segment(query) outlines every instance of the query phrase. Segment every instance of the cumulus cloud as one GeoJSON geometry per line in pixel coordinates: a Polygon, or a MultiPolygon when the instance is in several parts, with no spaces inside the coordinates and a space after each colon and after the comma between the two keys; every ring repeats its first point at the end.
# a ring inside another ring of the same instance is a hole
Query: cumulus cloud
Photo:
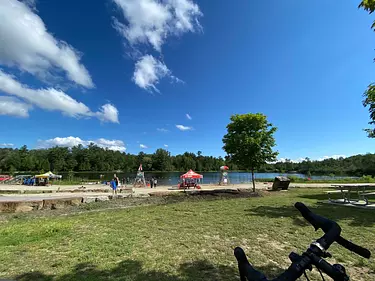
{"type": "Polygon", "coordinates": [[[156,51],[160,52],[163,44],[169,35],[180,35],[186,32],[193,32],[200,28],[199,19],[202,15],[198,5],[190,0],[112,0],[119,6],[124,18],[128,22],[122,23],[117,19],[114,24],[119,33],[132,45],[142,43],[150,44],[156,51]]]}
{"type": "Polygon", "coordinates": [[[36,5],[36,0],[23,0],[21,1],[30,7],[30,8],[35,9],[36,5]]]}
{"type": "Polygon", "coordinates": [[[0,143],[0,147],[12,147],[15,145],[12,143],[0,143]]]}
{"type": "MultiPolygon", "coordinates": [[[[333,155],[331,156],[324,156],[319,158],[315,158],[315,159],[310,158],[311,161],[322,161],[328,159],[334,159],[345,158],[348,156],[344,155],[333,155]]],[[[288,160],[292,162],[293,163],[300,163],[306,160],[306,157],[298,157],[300,158],[292,159],[284,158],[280,158],[275,162],[272,163],[281,162],[286,162],[288,160]]]]}
{"type": "Polygon", "coordinates": [[[96,114],[96,115],[102,122],[106,122],[119,123],[118,114],[119,114],[118,110],[114,105],[110,104],[106,104],[102,106],[101,106],[100,110],[96,114]]]}
{"type": "Polygon", "coordinates": [[[142,44],[145,46],[152,46],[154,50],[161,53],[162,46],[169,36],[179,36],[187,32],[194,32],[201,29],[199,22],[199,18],[203,15],[200,10],[198,5],[191,0],[113,0],[122,13],[123,19],[114,19],[114,27],[128,43],[131,48],[130,57],[137,60],[133,77],[133,81],[140,87],[147,90],[157,90],[155,86],[161,78],[168,77],[174,82],[184,82],[173,75],[166,65],[161,61],[157,60],[151,55],[142,55],[143,52],[136,47],[142,44]]]}
{"type": "Polygon", "coordinates": [[[156,59],[151,55],[145,55],[138,60],[135,65],[135,70],[133,76],[133,82],[141,88],[146,90],[159,92],[156,86],[162,78],[172,75],[170,71],[165,64],[160,61],[156,59]]]}
{"type": "Polygon", "coordinates": [[[139,145],[141,149],[146,149],[149,147],[143,144],[141,144],[139,145]]]}
{"type": "Polygon", "coordinates": [[[78,137],[68,136],[70,137],[57,137],[52,139],[44,140],[39,140],[37,144],[37,148],[43,149],[57,146],[64,147],[69,147],[69,148],[80,145],[87,146],[91,143],[95,144],[99,147],[104,148],[111,150],[124,152],[126,149],[124,142],[120,140],[110,140],[102,138],[95,140],[83,140],[78,137]]]}
{"type": "Polygon", "coordinates": [[[271,163],[282,162],[287,162],[287,160],[288,160],[293,163],[299,163],[305,160],[305,158],[299,157],[301,158],[293,159],[284,158],[280,158],[276,161],[271,163]]]}
{"type": "Polygon", "coordinates": [[[187,119],[192,120],[192,117],[187,113],[186,115],[187,119]]]}
{"type": "Polygon", "coordinates": [[[170,147],[166,144],[164,144],[164,147],[166,148],[170,147]]]}
{"type": "Polygon", "coordinates": [[[176,125],[176,128],[182,131],[186,131],[194,129],[193,128],[188,126],[180,125],[176,125]]]}
{"type": "Polygon", "coordinates": [[[165,132],[169,132],[169,130],[164,128],[157,128],[157,131],[167,133],[165,132]]]}
{"type": "MultiPolygon", "coordinates": [[[[0,0],[0,16],[1,20],[0,31],[0,35],[1,41],[6,43],[1,43],[0,54],[0,64],[11,67],[15,67],[39,77],[49,77],[59,71],[65,72],[69,80],[88,88],[95,87],[88,70],[80,63],[80,56],[76,50],[71,46],[64,42],[55,38],[52,34],[48,32],[44,23],[31,7],[22,2],[15,0],[0,0]]],[[[36,2],[33,1],[27,1],[28,4],[36,2]]]]}
{"type": "Polygon", "coordinates": [[[29,117],[29,111],[32,107],[30,105],[23,102],[16,98],[12,97],[0,96],[0,115],[6,115],[18,117],[25,117],[23,118],[29,117]]]}
{"type": "Polygon", "coordinates": [[[73,117],[91,117],[95,116],[103,121],[113,122],[118,123],[118,111],[113,105],[107,104],[102,106],[99,112],[93,112],[84,104],[74,99],[62,91],[53,88],[37,89],[33,89],[15,80],[13,76],[7,74],[0,70],[0,91],[10,95],[16,96],[31,104],[43,109],[51,111],[59,111],[68,116],[73,117]]]}
{"type": "Polygon", "coordinates": [[[324,156],[318,159],[320,161],[328,159],[333,159],[346,158],[346,155],[333,155],[329,156],[324,156]]]}

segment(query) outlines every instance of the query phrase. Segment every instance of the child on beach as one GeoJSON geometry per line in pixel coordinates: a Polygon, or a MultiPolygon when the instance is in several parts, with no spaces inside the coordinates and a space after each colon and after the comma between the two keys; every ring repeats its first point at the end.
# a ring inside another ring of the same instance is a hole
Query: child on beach
{"type": "Polygon", "coordinates": [[[112,179],[110,183],[111,189],[112,187],[113,195],[117,195],[117,185],[115,179],[112,179]]]}

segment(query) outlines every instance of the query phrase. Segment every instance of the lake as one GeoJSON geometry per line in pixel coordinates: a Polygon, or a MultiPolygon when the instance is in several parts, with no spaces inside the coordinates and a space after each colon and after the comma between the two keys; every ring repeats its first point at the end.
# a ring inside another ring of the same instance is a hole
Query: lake
{"type": "MultiPolygon", "coordinates": [[[[145,177],[147,181],[152,177],[157,177],[159,185],[175,185],[178,183],[183,172],[145,172],[145,177]]],[[[101,181],[108,180],[114,177],[114,172],[83,172],[81,173],[75,173],[74,178],[81,178],[85,180],[101,181]],[[100,175],[103,175],[102,179],[100,179],[100,175]]],[[[228,172],[229,181],[233,184],[244,183],[248,183],[252,181],[251,173],[245,172],[228,172]]],[[[307,176],[303,174],[293,173],[255,173],[255,179],[272,179],[278,176],[292,176],[302,178],[307,178],[307,176]]],[[[220,172],[200,172],[203,176],[203,183],[209,184],[212,183],[218,183],[220,179],[220,172]]],[[[137,173],[133,172],[134,173],[116,173],[121,180],[129,178],[132,183],[137,173]]],[[[341,177],[315,176],[311,176],[312,179],[332,179],[343,178],[341,177]]],[[[67,173],[61,173],[64,179],[67,179],[68,175],[67,173]]]]}

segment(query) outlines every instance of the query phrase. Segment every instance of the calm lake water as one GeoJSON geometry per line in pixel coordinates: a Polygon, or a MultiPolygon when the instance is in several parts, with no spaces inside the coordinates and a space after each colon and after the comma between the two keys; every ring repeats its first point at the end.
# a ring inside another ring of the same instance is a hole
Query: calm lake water
{"type": "MultiPolygon", "coordinates": [[[[178,183],[183,172],[145,172],[146,181],[152,177],[157,177],[159,185],[174,185],[178,183]]],[[[88,173],[75,173],[74,177],[83,179],[87,180],[100,181],[109,180],[114,177],[114,172],[108,173],[98,173],[96,172],[88,173]],[[100,179],[100,175],[104,176],[100,179]]],[[[228,175],[230,183],[234,184],[243,183],[248,183],[252,181],[251,173],[245,172],[229,172],[228,175]]],[[[272,179],[278,176],[288,176],[290,175],[301,178],[307,178],[306,175],[295,173],[297,174],[265,173],[255,173],[255,178],[262,179],[272,179]]],[[[210,183],[218,183],[220,179],[220,172],[202,172],[203,178],[203,183],[209,184],[210,183]]],[[[116,173],[118,177],[122,180],[123,178],[128,179],[132,182],[136,175],[135,171],[134,173],[116,173]]],[[[325,179],[342,178],[340,177],[314,176],[312,175],[311,179],[325,179]]],[[[68,177],[67,173],[62,173],[64,179],[68,177]]]]}

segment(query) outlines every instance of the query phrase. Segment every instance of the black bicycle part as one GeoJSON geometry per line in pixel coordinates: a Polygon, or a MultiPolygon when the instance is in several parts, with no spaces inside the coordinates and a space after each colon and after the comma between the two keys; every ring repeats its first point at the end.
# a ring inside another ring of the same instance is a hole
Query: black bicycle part
{"type": "MultiPolygon", "coordinates": [[[[303,217],[313,225],[316,231],[320,228],[323,230],[324,234],[321,238],[317,239],[315,243],[312,243],[306,252],[301,255],[292,252],[289,256],[292,263],[286,271],[271,281],[294,281],[304,274],[306,270],[312,270],[312,265],[313,265],[336,281],[348,281],[349,279],[343,266],[339,264],[332,265],[323,259],[326,257],[331,257],[331,254],[327,251],[334,241],[336,242],[349,250],[354,252],[368,259],[371,255],[370,251],[351,242],[341,237],[341,228],[337,223],[321,216],[315,214],[302,203],[298,202],[294,205],[301,213],[303,217]]],[[[261,272],[253,268],[249,262],[244,251],[239,247],[234,249],[234,254],[238,262],[238,265],[241,281],[268,281],[265,275],[261,272]]]]}

